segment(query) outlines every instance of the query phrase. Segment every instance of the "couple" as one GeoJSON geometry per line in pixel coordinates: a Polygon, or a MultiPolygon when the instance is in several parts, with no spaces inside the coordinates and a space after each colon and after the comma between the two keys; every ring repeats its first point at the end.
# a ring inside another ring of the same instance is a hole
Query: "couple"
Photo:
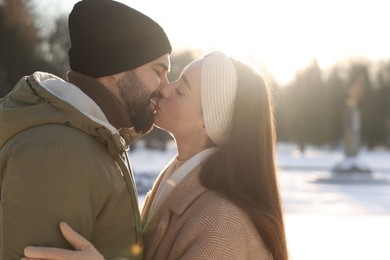
{"type": "Polygon", "coordinates": [[[213,52],[189,64],[183,71],[179,79],[169,85],[166,75],[170,67],[171,46],[162,28],[148,17],[118,2],[107,0],[83,0],[75,5],[69,17],[69,30],[72,44],[69,54],[71,69],[66,82],[50,74],[38,72],[21,80],[10,94],[2,99],[0,105],[0,120],[2,131],[0,136],[1,202],[1,259],[19,259],[23,254],[23,248],[28,245],[69,248],[66,238],[76,251],[28,247],[25,251],[26,257],[34,259],[112,259],[121,257],[134,259],[287,259],[283,220],[274,164],[274,133],[269,91],[260,74],[247,65],[218,52],[213,52]],[[137,195],[126,152],[128,145],[135,139],[149,131],[153,123],[174,135],[179,153],[160,174],[146,200],[141,218],[138,209],[137,195]],[[78,234],[64,223],[57,227],[62,220],[68,223],[78,234]]]}

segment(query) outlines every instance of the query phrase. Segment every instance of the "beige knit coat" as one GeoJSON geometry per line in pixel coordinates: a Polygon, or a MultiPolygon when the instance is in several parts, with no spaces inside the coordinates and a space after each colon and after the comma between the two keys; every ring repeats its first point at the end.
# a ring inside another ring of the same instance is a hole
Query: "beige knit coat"
{"type": "Polygon", "coordinates": [[[257,259],[268,260],[272,259],[254,225],[247,214],[234,204],[214,192],[207,189],[200,184],[199,177],[200,167],[198,166],[183,179],[157,210],[155,215],[148,218],[148,213],[164,172],[160,174],[152,189],[147,196],[142,214],[144,247],[144,259],[158,259],[162,260],[179,259],[245,259],[252,260],[257,259]]]}

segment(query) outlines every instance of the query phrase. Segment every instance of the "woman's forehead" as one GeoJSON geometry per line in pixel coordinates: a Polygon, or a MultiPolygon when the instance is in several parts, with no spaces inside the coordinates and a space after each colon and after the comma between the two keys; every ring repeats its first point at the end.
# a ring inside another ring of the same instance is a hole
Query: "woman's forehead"
{"type": "Polygon", "coordinates": [[[200,88],[201,80],[201,73],[203,61],[202,57],[201,59],[199,59],[195,60],[188,65],[184,68],[181,74],[181,79],[185,80],[186,84],[190,85],[192,90],[197,89],[194,91],[198,92],[200,88]]]}
{"type": "Polygon", "coordinates": [[[200,74],[203,62],[203,58],[200,58],[193,61],[189,64],[183,69],[182,74],[187,74],[185,75],[192,74],[199,74],[200,77],[200,74]]]}

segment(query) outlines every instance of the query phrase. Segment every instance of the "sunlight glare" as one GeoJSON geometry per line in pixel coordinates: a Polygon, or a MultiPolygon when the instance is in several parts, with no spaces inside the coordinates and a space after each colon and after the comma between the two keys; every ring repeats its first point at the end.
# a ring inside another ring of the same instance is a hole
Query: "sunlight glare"
{"type": "MultiPolygon", "coordinates": [[[[387,37],[387,26],[390,22],[388,14],[390,2],[381,0],[363,0],[359,1],[347,0],[297,0],[293,1],[285,0],[238,0],[228,1],[216,0],[212,1],[200,0],[191,2],[175,0],[160,1],[150,0],[117,0],[148,15],[162,26],[171,40],[175,52],[186,49],[202,50],[206,52],[217,49],[236,55],[257,58],[280,83],[285,83],[293,77],[297,70],[306,68],[315,58],[321,68],[325,69],[339,61],[359,56],[375,60],[390,58],[390,37],[387,37]]],[[[69,13],[74,4],[78,0],[70,0],[66,2],[65,14],[69,13]]],[[[38,0],[41,5],[56,7],[51,0],[38,0]]]]}

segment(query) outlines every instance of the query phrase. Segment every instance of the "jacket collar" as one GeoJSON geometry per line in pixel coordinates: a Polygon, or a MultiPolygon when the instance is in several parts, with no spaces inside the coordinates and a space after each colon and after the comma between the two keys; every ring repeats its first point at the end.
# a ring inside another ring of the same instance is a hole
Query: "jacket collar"
{"type": "Polygon", "coordinates": [[[107,118],[107,119],[116,129],[127,128],[133,127],[130,121],[129,113],[126,108],[118,99],[114,94],[105,87],[96,79],[82,74],[74,71],[69,71],[67,75],[69,82],[76,86],[96,103],[102,111],[107,118]]]}
{"type": "Polygon", "coordinates": [[[127,150],[129,143],[122,137],[120,133],[107,119],[104,113],[96,103],[76,86],[61,79],[52,74],[40,72],[35,72],[32,76],[27,78],[27,80],[31,87],[38,96],[60,111],[66,111],[67,114],[70,115],[69,120],[71,125],[91,135],[104,139],[108,146],[110,153],[123,152],[127,150]],[[80,112],[83,116],[80,117],[80,112]]]}
{"type": "MultiPolygon", "coordinates": [[[[59,99],[67,103],[82,113],[90,119],[95,122],[96,122],[105,127],[113,134],[118,133],[118,130],[111,124],[110,124],[105,115],[98,105],[88,96],[84,93],[76,86],[61,79],[51,74],[39,72],[35,72],[33,75],[34,80],[40,86],[44,88],[48,92],[40,92],[39,95],[43,98],[48,99],[52,95],[48,95],[49,93],[53,95],[59,99]]],[[[34,84],[34,81],[28,81],[32,84],[34,84]]],[[[36,91],[40,91],[37,88],[36,91]]]]}

